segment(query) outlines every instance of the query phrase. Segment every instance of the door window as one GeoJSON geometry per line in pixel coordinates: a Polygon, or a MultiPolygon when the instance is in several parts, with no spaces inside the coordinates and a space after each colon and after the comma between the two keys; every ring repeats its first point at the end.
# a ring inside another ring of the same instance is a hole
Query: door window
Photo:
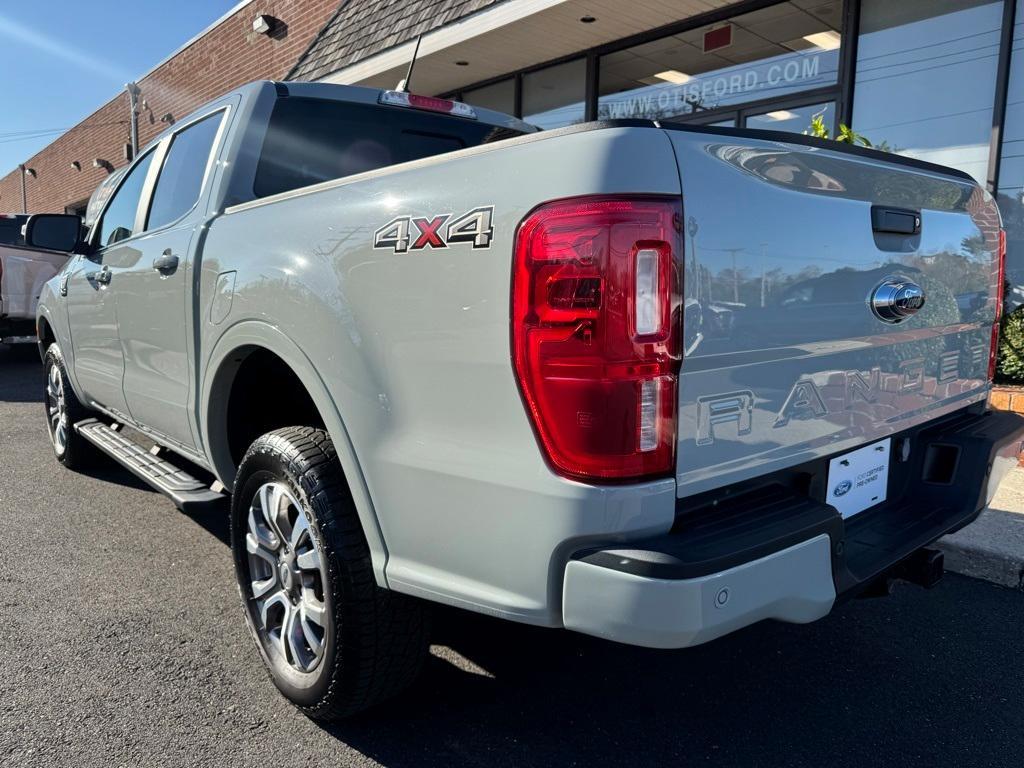
{"type": "Polygon", "coordinates": [[[99,224],[95,243],[100,247],[110,246],[133,235],[135,231],[135,221],[142,192],[154,154],[151,150],[129,173],[120,187],[114,195],[99,224]]]}
{"type": "Polygon", "coordinates": [[[156,184],[146,226],[147,230],[155,229],[171,223],[185,215],[198,201],[213,145],[224,113],[219,112],[189,126],[174,136],[156,184]]]}

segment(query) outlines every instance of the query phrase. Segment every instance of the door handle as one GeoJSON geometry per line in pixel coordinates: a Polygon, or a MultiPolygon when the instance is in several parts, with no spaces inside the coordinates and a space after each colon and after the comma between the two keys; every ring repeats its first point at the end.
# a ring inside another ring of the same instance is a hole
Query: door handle
{"type": "Polygon", "coordinates": [[[107,285],[111,282],[112,274],[108,266],[104,265],[101,270],[90,274],[89,277],[98,284],[107,285]]]}
{"type": "Polygon", "coordinates": [[[157,271],[163,273],[171,273],[176,270],[179,264],[179,258],[168,249],[164,251],[162,255],[153,260],[153,268],[157,271]]]}

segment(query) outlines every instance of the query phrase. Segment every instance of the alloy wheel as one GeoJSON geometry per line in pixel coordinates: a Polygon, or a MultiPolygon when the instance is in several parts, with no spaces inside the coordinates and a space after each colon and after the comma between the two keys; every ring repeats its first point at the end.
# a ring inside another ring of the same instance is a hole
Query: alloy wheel
{"type": "Polygon", "coordinates": [[[276,652],[294,671],[311,673],[323,659],[328,620],[324,589],[325,577],[324,558],[312,533],[307,515],[290,490],[281,482],[269,482],[257,489],[249,511],[246,537],[251,595],[256,604],[254,614],[258,631],[266,646],[276,652]]]}
{"type": "Polygon", "coordinates": [[[63,378],[58,364],[51,364],[47,378],[47,410],[50,432],[56,454],[61,457],[67,448],[68,428],[69,428],[63,378]]]}

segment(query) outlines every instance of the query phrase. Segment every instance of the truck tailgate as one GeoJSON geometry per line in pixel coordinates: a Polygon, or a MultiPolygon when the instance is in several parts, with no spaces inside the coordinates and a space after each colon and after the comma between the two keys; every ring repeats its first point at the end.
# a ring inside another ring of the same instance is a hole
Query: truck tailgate
{"type": "Polygon", "coordinates": [[[670,130],[681,175],[685,224],[685,354],[679,383],[678,495],[686,496],[856,447],[983,399],[988,391],[988,363],[997,307],[999,216],[991,197],[966,176],[877,154],[832,150],[826,143],[755,138],[756,134],[670,130]]]}

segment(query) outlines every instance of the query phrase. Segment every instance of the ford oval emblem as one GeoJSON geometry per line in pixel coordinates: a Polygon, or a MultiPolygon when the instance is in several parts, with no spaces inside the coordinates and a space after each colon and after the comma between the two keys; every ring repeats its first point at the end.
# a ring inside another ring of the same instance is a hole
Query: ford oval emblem
{"type": "Polygon", "coordinates": [[[852,487],[852,482],[849,480],[844,480],[837,485],[834,489],[832,494],[836,497],[840,497],[844,495],[850,491],[852,487]]]}
{"type": "Polygon", "coordinates": [[[904,320],[918,312],[925,305],[925,294],[920,286],[906,278],[895,276],[888,276],[873,291],[870,298],[871,308],[875,315],[882,321],[895,324],[904,320]]]}

